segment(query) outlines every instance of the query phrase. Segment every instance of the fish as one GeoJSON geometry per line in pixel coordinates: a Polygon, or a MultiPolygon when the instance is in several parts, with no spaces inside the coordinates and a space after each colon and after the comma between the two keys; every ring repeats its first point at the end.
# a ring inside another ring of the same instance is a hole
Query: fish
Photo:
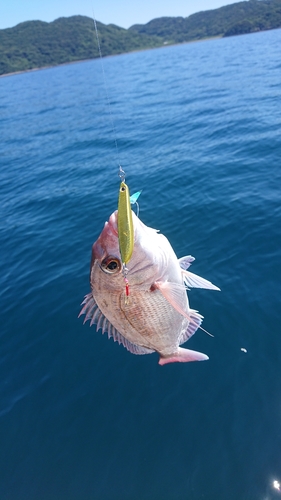
{"type": "Polygon", "coordinates": [[[132,211],[134,242],[132,256],[126,268],[130,283],[130,297],[126,297],[118,237],[118,209],[110,217],[92,248],[92,255],[90,269],[90,280],[91,292],[85,296],[79,316],[85,314],[84,323],[89,320],[91,326],[95,324],[97,331],[101,329],[102,334],[106,333],[133,354],[142,355],[155,352],[159,354],[159,365],[175,362],[201,361],[209,359],[206,354],[181,347],[196,331],[201,325],[203,317],[199,312],[190,308],[186,289],[194,287],[215,290],[221,290],[209,281],[192,273],[188,269],[195,259],[190,255],[178,259],[168,239],[158,231],[145,225],[132,211]]]}

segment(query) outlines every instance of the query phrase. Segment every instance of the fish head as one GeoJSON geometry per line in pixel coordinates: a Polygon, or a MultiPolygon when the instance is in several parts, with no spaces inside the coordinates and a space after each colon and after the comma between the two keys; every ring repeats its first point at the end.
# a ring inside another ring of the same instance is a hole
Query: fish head
{"type": "Polygon", "coordinates": [[[93,245],[92,250],[91,270],[96,262],[102,271],[111,275],[119,274],[121,272],[122,268],[121,256],[120,255],[118,237],[118,211],[115,211],[105,223],[104,227],[100,235],[96,241],[93,245]]]}
{"type": "MultiPolygon", "coordinates": [[[[166,239],[163,235],[159,235],[157,231],[145,225],[133,212],[134,243],[134,247],[131,259],[126,265],[130,285],[149,283],[149,287],[155,279],[160,278],[156,268],[161,268],[166,254],[163,250],[163,244],[166,239]]],[[[123,268],[119,247],[118,232],[118,212],[116,209],[105,224],[103,229],[92,249],[91,272],[91,283],[93,288],[97,280],[97,276],[101,271],[103,275],[102,281],[105,283],[113,282],[116,286],[122,279],[122,290],[124,281],[122,272],[123,268]]]]}

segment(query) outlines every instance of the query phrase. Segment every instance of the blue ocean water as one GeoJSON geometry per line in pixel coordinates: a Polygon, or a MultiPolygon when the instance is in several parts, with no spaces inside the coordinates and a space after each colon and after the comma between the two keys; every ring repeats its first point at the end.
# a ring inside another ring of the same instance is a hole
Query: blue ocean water
{"type": "Polygon", "coordinates": [[[1,305],[0,360],[0,500],[260,500],[280,498],[280,492],[273,487],[273,480],[281,481],[281,349],[280,330],[281,232],[280,215],[281,97],[280,62],[281,30],[164,48],[103,59],[106,89],[100,60],[96,60],[0,78],[0,212],[0,287],[1,305]],[[205,316],[203,326],[215,335],[214,339],[199,330],[186,347],[209,354],[209,362],[158,366],[158,355],[134,356],[77,318],[83,296],[90,290],[88,281],[91,247],[111,213],[116,209],[119,182],[118,161],[122,163],[131,192],[143,190],[140,200],[140,218],[151,227],[158,228],[167,236],[179,257],[190,254],[196,258],[191,270],[221,287],[221,293],[194,289],[189,292],[191,306],[205,316]],[[117,135],[118,153],[113,141],[117,135]],[[110,113],[106,93],[111,101],[110,113]]]}

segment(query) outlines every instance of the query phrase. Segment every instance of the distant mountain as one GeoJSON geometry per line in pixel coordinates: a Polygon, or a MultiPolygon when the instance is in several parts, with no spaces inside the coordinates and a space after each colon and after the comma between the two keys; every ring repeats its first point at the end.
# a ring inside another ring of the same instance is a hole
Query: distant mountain
{"type": "MultiPolygon", "coordinates": [[[[224,37],[272,29],[281,28],[281,0],[248,0],[225,6],[217,9],[200,12],[186,18],[180,17],[164,17],[155,19],[144,25],[138,24],[134,25],[127,30],[112,24],[107,25],[97,22],[102,55],[105,56],[149,48],[159,47],[164,44],[173,44],[213,37],[224,37]]],[[[93,19],[83,16],[73,16],[68,18],[60,18],[50,23],[39,21],[30,21],[19,24],[12,28],[0,30],[0,75],[20,71],[99,57],[93,19]]]]}
{"type": "Polygon", "coordinates": [[[281,0],[249,0],[225,6],[214,10],[210,10],[196,13],[186,18],[180,17],[164,17],[155,19],[144,25],[136,24],[129,28],[129,31],[133,31],[140,34],[152,35],[160,37],[167,42],[178,43],[210,37],[229,36],[266,30],[273,29],[281,27],[281,0]]]}
{"type": "MultiPolygon", "coordinates": [[[[0,74],[56,65],[76,61],[95,58],[99,55],[93,19],[83,16],[74,16],[67,18],[60,18],[50,23],[39,21],[28,21],[8,29],[0,30],[0,74]]],[[[97,22],[101,50],[103,56],[118,54],[135,50],[156,47],[163,44],[159,37],[138,33],[124,29],[112,24],[107,25],[97,22]]]]}

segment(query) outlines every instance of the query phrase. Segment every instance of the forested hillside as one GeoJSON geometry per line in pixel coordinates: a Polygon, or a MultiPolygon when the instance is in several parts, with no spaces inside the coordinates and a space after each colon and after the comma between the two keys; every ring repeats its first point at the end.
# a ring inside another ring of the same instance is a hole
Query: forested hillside
{"type": "Polygon", "coordinates": [[[229,5],[216,9],[196,13],[186,18],[180,17],[165,17],[155,19],[144,25],[133,25],[129,30],[142,34],[158,36],[174,43],[196,40],[209,37],[238,35],[239,34],[249,33],[281,27],[281,0],[248,0],[229,5]]]}
{"type": "MultiPolygon", "coordinates": [[[[164,44],[180,43],[212,37],[224,37],[272,29],[281,28],[281,0],[248,0],[229,5],[216,9],[196,13],[186,18],[180,17],[164,17],[155,19],[144,25],[134,25],[127,30],[112,24],[107,25],[97,22],[102,54],[104,56],[144,49],[158,47],[164,44]]],[[[49,66],[98,57],[98,49],[93,19],[83,16],[74,16],[67,18],[60,18],[50,23],[39,21],[28,21],[8,29],[0,30],[0,75],[20,71],[49,66]]]]}
{"type": "MultiPolygon", "coordinates": [[[[0,74],[62,64],[70,62],[98,57],[98,48],[93,19],[83,16],[74,16],[67,18],[60,18],[50,23],[39,21],[28,21],[11,28],[0,31],[0,74]]],[[[112,24],[107,25],[97,22],[101,49],[103,56],[116,54],[158,46],[162,44],[158,37],[138,33],[118,27],[112,24]]]]}

